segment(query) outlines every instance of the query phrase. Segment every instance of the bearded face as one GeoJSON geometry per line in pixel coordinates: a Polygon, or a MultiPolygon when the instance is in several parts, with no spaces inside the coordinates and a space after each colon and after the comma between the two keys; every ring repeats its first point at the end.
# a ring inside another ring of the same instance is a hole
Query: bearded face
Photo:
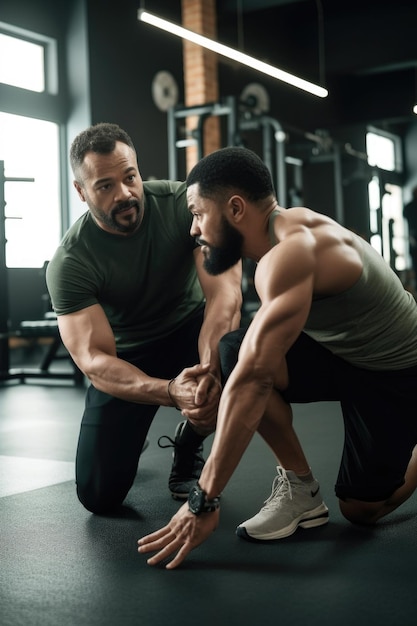
{"type": "Polygon", "coordinates": [[[222,216],[221,226],[221,230],[219,234],[219,241],[217,245],[211,245],[201,238],[197,238],[197,242],[201,245],[204,257],[204,261],[203,266],[210,275],[218,275],[226,271],[235,265],[242,257],[242,252],[243,238],[239,231],[229,224],[229,222],[222,216]]]}
{"type": "Polygon", "coordinates": [[[143,209],[138,199],[133,198],[127,201],[122,202],[113,207],[110,212],[106,212],[93,204],[90,199],[88,203],[91,212],[97,220],[111,231],[122,234],[130,234],[136,231],[142,221],[143,209]]]}

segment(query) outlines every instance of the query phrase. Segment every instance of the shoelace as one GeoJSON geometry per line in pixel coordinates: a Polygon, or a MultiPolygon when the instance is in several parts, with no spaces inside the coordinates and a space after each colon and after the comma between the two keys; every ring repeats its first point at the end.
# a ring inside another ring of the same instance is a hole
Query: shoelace
{"type": "Polygon", "coordinates": [[[274,479],[271,494],[265,502],[263,509],[273,509],[277,507],[282,499],[283,498],[288,495],[292,500],[292,489],[291,485],[284,468],[278,467],[278,475],[274,479]]]}
{"type": "Polygon", "coordinates": [[[166,435],[160,436],[157,442],[158,446],[163,449],[171,447],[177,448],[179,444],[178,444],[172,439],[168,436],[166,435]],[[164,439],[165,439],[169,441],[169,443],[164,445],[159,442],[164,439]]]}
{"type": "MultiPolygon", "coordinates": [[[[163,449],[167,448],[172,447],[176,450],[178,449],[185,448],[184,444],[178,443],[170,437],[165,434],[158,439],[157,443],[159,447],[163,449]],[[165,444],[161,444],[162,439],[168,440],[169,443],[165,444]]],[[[200,445],[197,450],[190,450],[193,457],[199,460],[204,461],[204,460],[201,454],[202,449],[200,445]]]]}

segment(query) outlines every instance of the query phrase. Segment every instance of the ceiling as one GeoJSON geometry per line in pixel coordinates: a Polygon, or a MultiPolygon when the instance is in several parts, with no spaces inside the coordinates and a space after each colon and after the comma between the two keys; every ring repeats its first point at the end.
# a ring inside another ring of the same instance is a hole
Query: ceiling
{"type": "Polygon", "coordinates": [[[217,0],[218,25],[222,35],[232,28],[244,42],[246,52],[314,82],[321,82],[346,103],[346,114],[353,122],[359,115],[396,122],[410,121],[410,112],[413,101],[417,99],[417,37],[415,33],[417,22],[417,0],[217,0]]]}
{"type": "Polygon", "coordinates": [[[225,0],[222,4],[225,10],[229,10],[233,11],[240,10],[247,12],[286,5],[302,1],[303,0],[225,0]]]}

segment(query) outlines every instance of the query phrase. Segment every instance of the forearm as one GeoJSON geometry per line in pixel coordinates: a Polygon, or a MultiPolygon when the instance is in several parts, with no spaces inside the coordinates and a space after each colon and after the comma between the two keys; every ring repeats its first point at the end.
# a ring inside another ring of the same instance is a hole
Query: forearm
{"type": "Polygon", "coordinates": [[[258,380],[239,377],[233,372],[224,390],[220,401],[217,426],[214,441],[199,482],[210,498],[218,496],[224,489],[235,470],[259,425],[265,412],[272,387],[258,380]]]}
{"type": "Polygon", "coordinates": [[[83,369],[84,372],[96,389],[115,397],[131,402],[155,404],[165,406],[173,406],[168,391],[168,380],[151,377],[141,370],[128,362],[111,355],[100,353],[89,360],[83,369]]]}
{"type": "Polygon", "coordinates": [[[200,363],[205,363],[210,364],[210,371],[220,378],[220,367],[218,351],[219,342],[222,337],[229,332],[238,328],[240,323],[241,314],[240,309],[240,300],[238,299],[225,306],[220,301],[206,306],[205,318],[201,328],[198,344],[198,348],[200,357],[200,363]]]}

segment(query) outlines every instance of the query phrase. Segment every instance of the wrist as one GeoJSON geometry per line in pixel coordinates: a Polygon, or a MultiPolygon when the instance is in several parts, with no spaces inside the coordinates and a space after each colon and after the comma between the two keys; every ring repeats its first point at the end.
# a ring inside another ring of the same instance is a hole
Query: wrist
{"type": "Polygon", "coordinates": [[[219,509],[220,505],[220,498],[219,496],[209,499],[207,498],[207,494],[201,487],[198,482],[196,484],[190,491],[188,499],[188,507],[190,512],[197,516],[203,513],[213,512],[219,509]]]}
{"type": "Polygon", "coordinates": [[[176,403],[173,397],[172,392],[172,385],[175,383],[176,379],[175,377],[168,382],[167,389],[168,397],[170,401],[172,406],[178,410],[181,410],[176,403]]]}

